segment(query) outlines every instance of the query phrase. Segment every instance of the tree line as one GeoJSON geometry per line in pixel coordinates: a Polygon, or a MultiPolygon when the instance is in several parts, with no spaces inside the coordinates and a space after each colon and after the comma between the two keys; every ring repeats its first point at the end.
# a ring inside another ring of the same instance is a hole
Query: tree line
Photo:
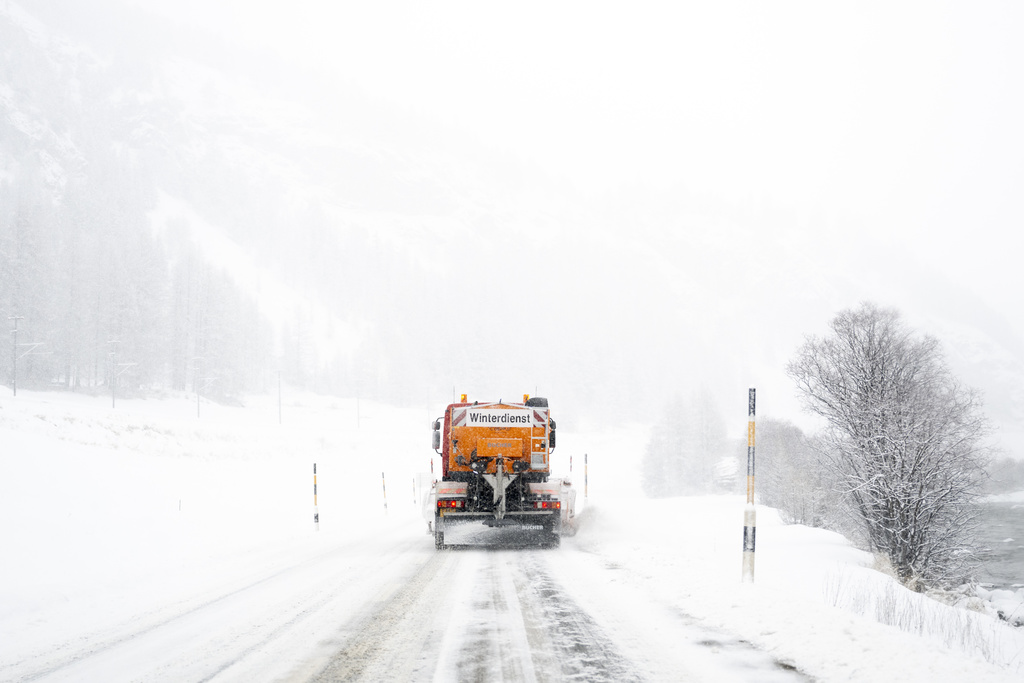
{"type": "Polygon", "coordinates": [[[9,386],[97,391],[109,389],[114,382],[124,394],[161,387],[192,391],[199,377],[208,378],[210,395],[228,396],[253,386],[273,347],[271,332],[252,301],[241,293],[228,275],[208,263],[181,231],[171,231],[161,239],[154,234],[146,213],[153,207],[147,196],[123,191],[132,187],[96,182],[92,173],[69,178],[58,193],[53,191],[37,150],[22,155],[16,174],[0,183],[0,306],[11,326],[11,344],[0,344],[0,375],[9,386]]]}
{"type": "Polygon", "coordinates": [[[687,398],[677,395],[669,400],[658,423],[654,425],[650,441],[645,450],[641,467],[643,489],[650,497],[666,497],[713,493],[734,488],[736,481],[735,461],[731,462],[729,456],[735,449],[730,443],[721,414],[709,392],[699,389],[687,398]]]}

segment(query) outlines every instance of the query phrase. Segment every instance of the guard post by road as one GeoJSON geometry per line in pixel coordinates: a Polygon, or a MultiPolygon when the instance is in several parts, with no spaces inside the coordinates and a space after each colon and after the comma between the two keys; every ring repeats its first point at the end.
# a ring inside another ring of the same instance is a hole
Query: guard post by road
{"type": "Polygon", "coordinates": [[[756,392],[755,388],[750,388],[748,395],[748,440],[747,463],[747,491],[746,506],[744,514],[743,553],[743,581],[752,583],[754,578],[755,543],[756,525],[756,511],[754,503],[755,444],[755,416],[756,392]]]}

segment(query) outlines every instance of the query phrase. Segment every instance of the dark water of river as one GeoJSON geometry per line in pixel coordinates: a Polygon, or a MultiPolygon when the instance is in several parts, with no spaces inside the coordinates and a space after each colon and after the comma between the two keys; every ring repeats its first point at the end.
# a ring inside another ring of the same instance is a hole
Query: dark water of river
{"type": "Polygon", "coordinates": [[[1024,503],[986,503],[982,505],[982,515],[983,523],[979,532],[981,546],[989,550],[991,554],[987,560],[979,569],[979,581],[984,584],[993,584],[994,587],[1014,590],[1024,586],[1024,503]]]}

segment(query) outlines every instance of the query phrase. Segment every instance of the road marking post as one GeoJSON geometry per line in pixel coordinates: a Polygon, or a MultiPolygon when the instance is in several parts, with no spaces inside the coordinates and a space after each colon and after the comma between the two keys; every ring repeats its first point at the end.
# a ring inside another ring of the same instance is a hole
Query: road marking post
{"type": "Polygon", "coordinates": [[[319,531],[319,522],[317,498],[317,487],[316,464],[315,462],[313,465],[313,484],[314,506],[314,525],[315,531],[319,531]]]}
{"type": "Polygon", "coordinates": [[[744,582],[753,583],[754,579],[756,520],[756,511],[754,502],[755,460],[755,420],[756,388],[750,388],[748,395],[748,440],[747,463],[747,491],[746,506],[744,514],[743,553],[743,567],[742,576],[744,582]]]}
{"type": "Polygon", "coordinates": [[[588,456],[586,453],[584,456],[584,472],[585,494],[585,499],[589,498],[588,497],[588,456]]]}

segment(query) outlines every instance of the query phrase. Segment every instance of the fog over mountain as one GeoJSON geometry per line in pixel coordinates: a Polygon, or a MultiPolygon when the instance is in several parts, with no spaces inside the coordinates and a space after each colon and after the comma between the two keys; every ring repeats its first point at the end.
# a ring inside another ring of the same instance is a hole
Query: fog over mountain
{"type": "MultiPolygon", "coordinates": [[[[402,3],[375,10],[339,10],[330,3],[300,2],[289,13],[257,3],[3,1],[0,13],[0,306],[19,321],[18,343],[44,343],[18,365],[18,381],[104,392],[113,371],[125,391],[194,390],[197,378],[223,399],[268,388],[279,370],[288,384],[438,410],[455,391],[486,400],[532,393],[550,396],[560,420],[596,424],[614,414],[650,422],[660,401],[704,388],[733,427],[745,421],[746,387],[757,387],[760,412],[802,422],[785,367],[806,334],[822,334],[834,313],[866,300],[899,309],[912,327],[939,338],[958,377],[981,390],[1008,453],[1024,430],[1024,316],[1018,302],[1021,208],[1013,193],[1024,178],[1020,94],[1006,93],[1021,81],[1020,15],[992,6],[901,5],[852,17],[824,16],[819,8],[787,4],[776,13],[741,3],[709,16],[648,8],[625,17],[602,5],[516,5],[515,15],[454,3],[432,10],[402,3]]],[[[11,384],[12,348],[0,348],[0,379],[11,384]]]]}

